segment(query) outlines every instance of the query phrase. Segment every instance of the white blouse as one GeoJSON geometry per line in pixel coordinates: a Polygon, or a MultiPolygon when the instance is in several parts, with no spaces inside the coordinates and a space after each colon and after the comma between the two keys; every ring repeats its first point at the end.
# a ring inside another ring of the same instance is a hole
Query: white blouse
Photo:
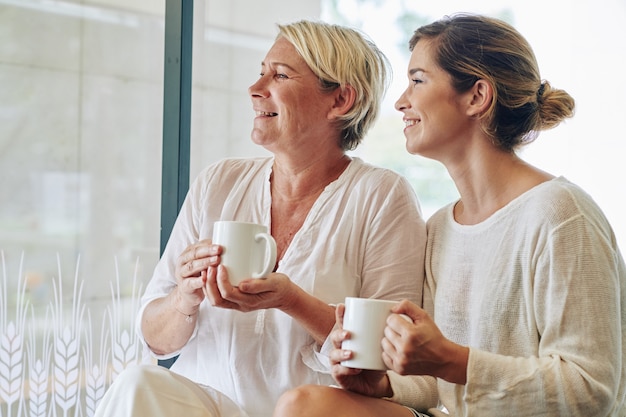
{"type": "MultiPolygon", "coordinates": [[[[327,186],[317,200],[279,263],[277,272],[283,273],[303,289],[329,304],[341,303],[348,296],[369,297],[395,300],[408,299],[421,305],[424,273],[423,266],[426,237],[425,226],[414,191],[403,177],[391,171],[369,165],[354,157],[350,164],[338,179],[327,186]]],[[[201,305],[195,333],[183,349],[168,356],[181,355],[171,369],[201,384],[210,386],[225,394],[243,407],[250,416],[270,416],[278,396],[286,390],[301,384],[332,384],[327,353],[332,349],[328,341],[320,348],[302,326],[280,310],[271,309],[246,313],[213,307],[205,300],[201,305]]],[[[146,289],[137,323],[139,334],[142,311],[150,301],[168,294],[176,285],[174,271],[176,258],[189,244],[212,236],[214,222],[218,220],[234,220],[260,223],[271,227],[271,210],[270,177],[274,158],[226,159],[206,168],[193,183],[176,222],[165,251],[146,289]]]]}

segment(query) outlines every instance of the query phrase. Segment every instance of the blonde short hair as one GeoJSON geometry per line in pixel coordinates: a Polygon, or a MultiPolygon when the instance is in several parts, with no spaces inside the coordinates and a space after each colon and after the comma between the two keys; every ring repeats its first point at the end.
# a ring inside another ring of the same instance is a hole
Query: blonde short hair
{"type": "Polygon", "coordinates": [[[350,85],[356,91],[356,99],[352,109],[341,118],[341,147],[345,150],[351,150],[356,148],[378,115],[382,99],[388,86],[391,73],[389,62],[386,57],[371,40],[357,30],[337,25],[303,20],[292,24],[278,25],[279,31],[278,37],[283,37],[291,42],[310,68],[319,78],[322,90],[330,91],[350,85]]]}

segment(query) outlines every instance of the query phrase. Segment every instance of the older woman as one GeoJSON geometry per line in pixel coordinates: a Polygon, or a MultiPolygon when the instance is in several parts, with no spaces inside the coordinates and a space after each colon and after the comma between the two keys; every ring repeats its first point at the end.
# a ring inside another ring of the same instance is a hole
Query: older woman
{"type": "MultiPolygon", "coordinates": [[[[311,385],[288,393],[280,401],[274,416],[410,417],[425,412],[434,416],[624,416],[626,381],[626,268],[610,224],[592,198],[569,180],[551,175],[523,161],[515,151],[535,138],[538,131],[551,128],[573,114],[574,101],[568,93],[541,79],[534,55],[526,40],[508,23],[484,16],[456,15],[419,28],[410,41],[409,85],[395,105],[403,113],[407,151],[443,162],[458,188],[461,198],[435,213],[428,221],[424,309],[405,300],[393,312],[411,317],[412,323],[392,314],[385,331],[383,360],[394,373],[343,368],[339,362],[353,354],[340,348],[348,333],[338,328],[331,338],[336,348],[331,354],[335,379],[345,390],[311,385]]],[[[342,305],[336,309],[339,323],[342,316],[342,305]]]]}
{"type": "Polygon", "coordinates": [[[180,355],[170,370],[155,366],[132,367],[116,379],[100,405],[96,416],[269,416],[280,393],[305,383],[332,383],[328,354],[333,345],[327,340],[335,321],[333,306],[349,296],[421,300],[426,229],[415,195],[406,180],[389,170],[377,168],[345,154],[358,145],[376,117],[387,82],[388,66],[384,55],[358,32],[344,27],[305,21],[279,27],[279,34],[262,63],[259,79],[249,89],[255,115],[252,140],[272,153],[273,157],[223,160],[207,168],[193,183],[164,253],[143,298],[137,327],[150,352],[161,359],[180,355]],[[233,288],[220,261],[221,248],[210,241],[215,220],[235,220],[267,224],[277,244],[277,261],[274,273],[264,280],[248,280],[233,288]]]}

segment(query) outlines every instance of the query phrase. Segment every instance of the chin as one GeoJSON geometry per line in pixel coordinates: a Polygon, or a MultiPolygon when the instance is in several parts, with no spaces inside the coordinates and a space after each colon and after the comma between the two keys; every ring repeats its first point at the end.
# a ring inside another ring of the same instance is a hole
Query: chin
{"type": "Polygon", "coordinates": [[[415,155],[419,155],[419,147],[412,143],[408,141],[407,141],[405,145],[405,148],[409,154],[415,155]]]}
{"type": "Polygon", "coordinates": [[[256,130],[254,128],[251,134],[251,141],[255,144],[261,146],[263,146],[266,142],[266,135],[261,132],[256,130]]]}

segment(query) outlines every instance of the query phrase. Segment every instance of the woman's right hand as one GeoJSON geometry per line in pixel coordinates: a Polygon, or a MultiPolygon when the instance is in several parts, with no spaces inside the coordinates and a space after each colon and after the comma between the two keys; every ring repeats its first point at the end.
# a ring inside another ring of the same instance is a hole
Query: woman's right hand
{"type": "Polygon", "coordinates": [[[202,240],[187,247],[176,260],[175,268],[176,288],[166,297],[155,299],[146,306],[142,319],[142,330],[145,341],[153,352],[160,355],[170,354],[181,349],[188,341],[194,331],[200,305],[204,299],[204,284],[207,280],[207,268],[220,264],[221,247],[212,244],[212,240],[202,240]]]}
{"type": "Polygon", "coordinates": [[[342,388],[365,395],[373,397],[387,397],[392,396],[391,386],[386,371],[366,370],[344,367],[341,362],[352,358],[352,351],[341,349],[342,342],[350,337],[350,333],[343,328],[343,318],[345,310],[345,304],[338,304],[336,310],[336,324],[334,330],[331,332],[330,339],[333,344],[334,348],[330,354],[331,370],[332,375],[335,380],[342,388]]]}
{"type": "Polygon", "coordinates": [[[174,302],[177,309],[186,314],[193,314],[205,297],[203,289],[207,280],[207,268],[219,266],[222,249],[220,245],[213,245],[211,239],[206,239],[190,245],[181,253],[177,260],[175,272],[177,284],[176,298],[174,302]]]}

